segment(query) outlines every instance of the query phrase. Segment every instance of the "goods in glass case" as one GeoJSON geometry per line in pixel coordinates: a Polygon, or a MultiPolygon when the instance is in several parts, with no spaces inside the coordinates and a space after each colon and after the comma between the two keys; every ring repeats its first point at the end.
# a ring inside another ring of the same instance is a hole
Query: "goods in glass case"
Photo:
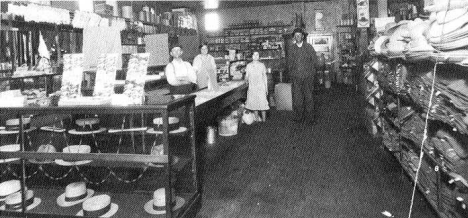
{"type": "Polygon", "coordinates": [[[144,93],[145,77],[147,73],[148,60],[150,53],[140,53],[138,54],[132,54],[129,61],[128,65],[128,69],[127,73],[126,82],[124,86],[124,94],[128,97],[130,104],[142,104],[144,99],[144,93]]]}

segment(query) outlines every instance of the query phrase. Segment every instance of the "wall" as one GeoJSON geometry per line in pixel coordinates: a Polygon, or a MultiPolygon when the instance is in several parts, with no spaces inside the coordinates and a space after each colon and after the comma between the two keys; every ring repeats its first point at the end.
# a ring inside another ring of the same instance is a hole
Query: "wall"
{"type": "MultiPolygon", "coordinates": [[[[350,8],[348,1],[333,0],[331,1],[298,3],[280,4],[276,5],[255,7],[218,10],[221,21],[221,28],[225,28],[232,24],[241,23],[245,20],[259,20],[264,25],[268,25],[268,22],[279,20],[286,24],[295,25],[296,19],[296,14],[302,14],[306,27],[306,31],[310,34],[330,34],[336,39],[336,25],[338,25],[343,14],[347,14],[350,8]],[[324,30],[319,31],[315,31],[315,9],[322,9],[324,14],[323,22],[324,30]]],[[[200,33],[205,34],[204,29],[203,12],[198,15],[200,33]]],[[[337,57],[336,40],[333,40],[332,50],[331,54],[332,58],[337,57]]]]}

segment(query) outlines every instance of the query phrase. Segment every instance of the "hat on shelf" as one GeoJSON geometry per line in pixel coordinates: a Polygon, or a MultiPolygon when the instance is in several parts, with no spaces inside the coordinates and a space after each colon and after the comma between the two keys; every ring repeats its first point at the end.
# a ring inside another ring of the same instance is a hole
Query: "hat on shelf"
{"type": "MultiPolygon", "coordinates": [[[[144,205],[144,209],[147,213],[152,214],[165,214],[166,212],[166,201],[165,188],[160,188],[155,191],[153,195],[153,199],[149,201],[144,205]]],[[[175,196],[174,191],[174,190],[171,191],[172,199],[171,205],[172,207],[173,212],[174,211],[180,208],[185,204],[185,200],[179,196],[175,196]]]]}
{"type": "Polygon", "coordinates": [[[102,195],[98,195],[90,198],[84,201],[82,206],[82,210],[81,210],[75,215],[78,216],[82,216],[103,217],[110,217],[114,215],[118,210],[119,206],[116,204],[111,202],[111,198],[109,195],[103,194],[102,195]]]}
{"type": "Polygon", "coordinates": [[[94,190],[86,188],[86,183],[84,182],[75,182],[67,185],[65,189],[65,192],[60,195],[56,200],[57,204],[61,207],[69,207],[80,203],[83,202],[94,195],[94,190]]]}
{"type": "MultiPolygon", "coordinates": [[[[10,119],[6,120],[5,126],[7,131],[10,131],[19,130],[19,120],[18,118],[16,119],[10,119]]],[[[30,118],[23,118],[22,120],[24,129],[28,129],[30,128],[30,124],[31,120],[30,118]]]]}
{"type": "MultiPolygon", "coordinates": [[[[37,152],[42,153],[53,153],[57,152],[56,148],[53,145],[49,144],[43,144],[38,147],[37,152]]],[[[49,163],[53,162],[53,160],[35,159],[30,159],[29,161],[32,163],[42,164],[45,163],[49,163]]]]}
{"type": "Polygon", "coordinates": [[[0,183],[0,206],[3,206],[5,202],[4,202],[7,197],[8,196],[16,192],[20,191],[21,187],[20,181],[18,180],[10,180],[0,183]]]}
{"type": "MultiPolygon", "coordinates": [[[[66,147],[61,151],[64,153],[91,153],[91,147],[88,145],[71,145],[66,147]]],[[[54,161],[56,162],[56,164],[65,166],[80,165],[86,164],[91,162],[91,160],[71,161],[67,161],[59,159],[58,159],[54,161]]]]}
{"type": "MultiPolygon", "coordinates": [[[[0,146],[0,151],[3,152],[13,152],[20,151],[20,144],[8,144],[10,145],[6,145],[0,146]]],[[[13,161],[18,160],[20,159],[18,158],[11,158],[7,159],[0,159],[0,163],[4,163],[13,161]]]]}
{"type": "Polygon", "coordinates": [[[76,130],[79,131],[96,131],[100,129],[100,124],[99,126],[100,121],[99,118],[85,118],[81,119],[77,119],[75,122],[75,123],[77,126],[76,130]]]}
{"type": "MultiPolygon", "coordinates": [[[[15,192],[7,197],[5,200],[5,205],[0,208],[0,209],[9,210],[19,211],[21,210],[22,202],[22,193],[20,192],[15,192]]],[[[25,202],[26,210],[30,210],[38,206],[42,201],[41,199],[34,196],[34,194],[33,190],[26,190],[25,193],[25,202]]]]}
{"type": "MultiPolygon", "coordinates": [[[[168,131],[171,131],[179,129],[179,127],[180,119],[176,117],[169,117],[168,120],[168,131]]],[[[158,117],[153,120],[153,127],[155,131],[163,131],[163,121],[162,117],[158,117]]]]}

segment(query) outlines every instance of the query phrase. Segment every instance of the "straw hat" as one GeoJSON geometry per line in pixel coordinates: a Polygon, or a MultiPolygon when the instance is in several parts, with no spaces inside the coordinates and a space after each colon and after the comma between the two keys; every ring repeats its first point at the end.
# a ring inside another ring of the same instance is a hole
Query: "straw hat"
{"type": "Polygon", "coordinates": [[[67,185],[65,189],[65,192],[60,195],[56,200],[57,204],[61,207],[69,207],[80,203],[83,202],[89,198],[94,195],[94,190],[90,189],[87,189],[86,186],[85,182],[75,182],[67,185]]]}
{"type": "Polygon", "coordinates": [[[443,11],[436,12],[436,19],[438,24],[442,24],[450,22],[466,14],[468,9],[468,8],[457,8],[455,9],[454,9],[446,11],[445,10],[443,11]]]}
{"type": "MultiPolygon", "coordinates": [[[[166,212],[166,203],[165,188],[160,188],[155,191],[153,195],[153,199],[149,201],[144,205],[144,209],[147,213],[152,214],[165,214],[166,212]]],[[[172,207],[173,212],[174,211],[180,208],[185,204],[185,200],[182,198],[174,195],[174,191],[172,189],[171,193],[173,202],[171,203],[172,207]]]]}
{"type": "MultiPolygon", "coordinates": [[[[5,121],[6,130],[12,131],[10,130],[19,130],[19,120],[18,118],[16,119],[9,119],[5,121]]],[[[25,129],[29,129],[30,128],[30,124],[31,120],[30,118],[23,118],[22,121],[23,121],[23,125],[25,129]]]]}
{"type": "MultiPolygon", "coordinates": [[[[53,145],[49,144],[43,144],[38,147],[37,152],[42,153],[53,153],[57,152],[55,147],[53,145]]],[[[55,161],[52,160],[48,160],[36,159],[30,159],[29,162],[39,164],[51,163],[55,161]]]]}
{"type": "MultiPolygon", "coordinates": [[[[169,122],[168,127],[168,131],[170,131],[175,130],[179,128],[180,119],[176,117],[170,117],[168,118],[169,122]]],[[[163,121],[162,117],[158,117],[153,120],[153,124],[154,130],[162,130],[163,128],[163,121]]]]}
{"type": "MultiPolygon", "coordinates": [[[[10,145],[6,145],[0,146],[0,151],[3,152],[13,152],[20,151],[20,144],[8,144],[10,145]]],[[[18,158],[11,158],[7,159],[0,159],[0,163],[4,163],[13,161],[18,160],[20,159],[18,158]]]]}
{"type": "Polygon", "coordinates": [[[381,36],[375,41],[374,48],[376,53],[378,54],[382,54],[382,49],[386,47],[386,43],[388,43],[389,39],[389,37],[387,36],[381,36]]]}
{"type": "MultiPolygon", "coordinates": [[[[1,207],[0,206],[0,210],[9,210],[20,211],[21,209],[21,204],[22,200],[21,199],[22,195],[21,192],[15,192],[7,197],[5,200],[5,205],[1,207]]],[[[34,192],[31,190],[26,190],[25,197],[25,202],[26,210],[30,210],[38,206],[42,201],[41,199],[34,196],[34,192]]]]}
{"type": "Polygon", "coordinates": [[[99,122],[100,124],[100,122],[99,118],[85,118],[81,119],[77,119],[74,123],[78,126],[77,131],[95,131],[100,129],[99,122]]]}
{"type": "Polygon", "coordinates": [[[118,210],[119,206],[116,204],[111,202],[111,198],[109,195],[103,194],[102,195],[98,195],[90,198],[84,201],[82,206],[82,210],[81,210],[75,215],[78,216],[82,216],[103,217],[110,217],[114,215],[118,210]]]}
{"type": "Polygon", "coordinates": [[[4,202],[7,197],[8,196],[16,192],[20,191],[21,187],[20,181],[18,180],[10,180],[0,183],[0,206],[3,206],[4,202]]]}
{"type": "MultiPolygon", "coordinates": [[[[65,153],[91,153],[91,147],[88,145],[71,145],[66,147],[65,147],[62,152],[65,153]]],[[[86,164],[91,162],[91,160],[74,161],[74,162],[65,161],[60,159],[56,159],[58,160],[55,160],[56,164],[65,166],[80,165],[86,164]]]]}

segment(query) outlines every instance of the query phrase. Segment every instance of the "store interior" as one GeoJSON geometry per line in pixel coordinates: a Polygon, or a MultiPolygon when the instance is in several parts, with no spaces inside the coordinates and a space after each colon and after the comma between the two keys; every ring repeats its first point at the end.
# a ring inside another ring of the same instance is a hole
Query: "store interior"
{"type": "Polygon", "coordinates": [[[289,0],[247,1],[233,0],[174,1],[42,1],[0,1],[0,217],[173,217],[385,217],[468,218],[468,127],[468,51],[468,3],[461,0],[289,0]],[[300,28],[305,44],[311,45],[315,53],[313,74],[314,122],[295,121],[297,76],[293,68],[296,43],[295,34],[300,28]],[[188,93],[176,93],[171,75],[177,71],[175,60],[184,60],[197,74],[196,83],[188,93]],[[197,59],[203,54],[204,44],[213,63],[212,74],[201,85],[197,59]],[[249,100],[260,83],[264,89],[268,110],[252,110],[249,100]],[[251,66],[262,66],[262,82],[253,84],[251,66]],[[174,48],[180,49],[180,56],[175,55],[174,48]]]}

